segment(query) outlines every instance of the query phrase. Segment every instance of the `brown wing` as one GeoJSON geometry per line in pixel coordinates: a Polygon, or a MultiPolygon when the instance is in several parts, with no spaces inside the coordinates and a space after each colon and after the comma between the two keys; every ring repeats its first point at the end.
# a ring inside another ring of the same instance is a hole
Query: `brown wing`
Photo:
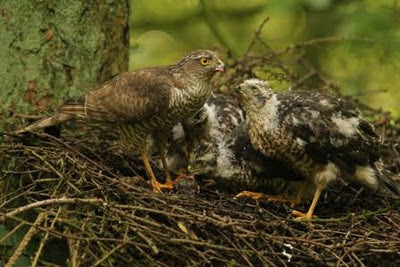
{"type": "Polygon", "coordinates": [[[174,87],[182,87],[175,80],[165,67],[158,67],[138,70],[121,74],[105,84],[99,89],[87,93],[84,98],[80,98],[68,101],[59,107],[54,115],[39,120],[17,131],[17,133],[21,133],[51,126],[72,119],[86,117],[91,120],[99,122],[135,122],[165,111],[167,109],[171,95],[171,89],[174,87]]]}
{"type": "Polygon", "coordinates": [[[150,68],[136,71],[123,73],[119,75],[99,89],[88,93],[85,100],[85,113],[88,118],[95,121],[106,122],[133,122],[144,119],[163,112],[167,109],[171,95],[171,90],[175,85],[173,76],[165,70],[161,68],[150,68]]]}

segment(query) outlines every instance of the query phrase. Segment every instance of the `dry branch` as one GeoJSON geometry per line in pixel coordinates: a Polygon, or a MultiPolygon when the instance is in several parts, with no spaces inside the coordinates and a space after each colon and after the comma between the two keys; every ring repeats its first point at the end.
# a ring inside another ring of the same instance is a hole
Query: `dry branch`
{"type": "Polygon", "coordinates": [[[100,199],[86,199],[74,198],[70,198],[60,197],[62,198],[54,199],[48,199],[31,203],[21,207],[19,207],[8,213],[0,217],[0,222],[4,221],[7,217],[11,217],[24,212],[28,211],[28,210],[44,206],[47,206],[55,204],[67,204],[88,203],[103,203],[104,201],[100,199]]]}

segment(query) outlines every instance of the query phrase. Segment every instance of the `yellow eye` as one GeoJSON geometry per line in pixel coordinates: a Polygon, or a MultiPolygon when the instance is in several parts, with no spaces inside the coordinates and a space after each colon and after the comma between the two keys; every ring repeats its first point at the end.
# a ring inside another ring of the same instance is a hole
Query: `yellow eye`
{"type": "Polygon", "coordinates": [[[204,58],[204,57],[200,59],[200,61],[201,65],[205,66],[210,64],[211,62],[212,61],[208,58],[204,58]]]}

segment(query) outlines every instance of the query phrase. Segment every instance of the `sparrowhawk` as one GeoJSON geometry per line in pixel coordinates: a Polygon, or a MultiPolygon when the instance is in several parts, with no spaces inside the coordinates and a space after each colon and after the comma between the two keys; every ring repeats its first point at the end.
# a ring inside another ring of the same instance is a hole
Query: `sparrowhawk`
{"type": "Polygon", "coordinates": [[[245,81],[237,88],[246,114],[251,142],[253,147],[265,155],[278,160],[290,167],[309,182],[315,184],[315,190],[314,197],[308,212],[304,214],[296,211],[292,213],[300,220],[310,220],[322,191],[332,182],[341,179],[357,181],[375,190],[382,190],[399,194],[399,185],[381,174],[376,165],[379,155],[378,147],[379,137],[374,131],[373,126],[365,120],[361,118],[359,110],[350,102],[321,93],[310,91],[289,90],[279,93],[274,93],[265,81],[254,79],[250,79],[245,81]]]}
{"type": "Polygon", "coordinates": [[[211,94],[210,80],[214,73],[224,70],[224,64],[215,52],[208,50],[198,50],[190,53],[174,65],[145,68],[122,73],[117,76],[97,89],[89,92],[83,97],[77,100],[67,102],[59,107],[54,115],[40,120],[18,131],[20,133],[57,124],[72,119],[82,119],[92,122],[111,125],[118,129],[120,138],[123,145],[140,154],[154,190],[158,191],[164,188],[171,189],[172,181],[165,161],[165,149],[168,136],[173,126],[178,122],[190,117],[201,108],[211,94]],[[166,183],[161,185],[157,180],[150,165],[147,140],[150,135],[156,140],[164,168],[166,183]]]}

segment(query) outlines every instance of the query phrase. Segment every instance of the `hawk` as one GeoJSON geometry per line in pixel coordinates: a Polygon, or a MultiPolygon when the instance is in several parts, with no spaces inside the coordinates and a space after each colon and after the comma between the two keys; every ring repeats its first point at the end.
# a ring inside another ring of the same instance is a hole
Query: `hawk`
{"type": "Polygon", "coordinates": [[[165,154],[167,140],[172,128],[176,123],[192,116],[202,107],[211,94],[211,86],[210,81],[214,73],[224,71],[224,64],[216,52],[208,50],[199,50],[189,53],[174,65],[145,68],[122,73],[117,76],[97,89],[89,92],[82,98],[72,101],[68,101],[63,105],[59,107],[54,115],[40,120],[18,131],[20,133],[50,126],[72,119],[82,119],[99,124],[110,125],[117,129],[122,145],[140,154],[152,186],[155,191],[163,189],[172,189],[173,183],[166,163],[165,154]],[[151,137],[156,140],[163,166],[166,182],[162,184],[158,182],[154,174],[149,161],[148,140],[151,137]]]}
{"type": "Polygon", "coordinates": [[[353,104],[341,99],[317,92],[305,91],[286,91],[279,93],[274,93],[264,81],[257,79],[250,79],[243,82],[238,88],[240,99],[247,116],[248,129],[252,146],[266,156],[279,160],[291,168],[308,182],[315,185],[314,197],[307,213],[293,211],[298,220],[312,220],[314,209],[323,190],[332,182],[341,179],[358,181],[374,190],[380,189],[389,192],[399,193],[399,186],[389,179],[381,175],[375,164],[379,157],[378,145],[379,137],[374,131],[373,126],[360,117],[360,112],[353,104]]]}

